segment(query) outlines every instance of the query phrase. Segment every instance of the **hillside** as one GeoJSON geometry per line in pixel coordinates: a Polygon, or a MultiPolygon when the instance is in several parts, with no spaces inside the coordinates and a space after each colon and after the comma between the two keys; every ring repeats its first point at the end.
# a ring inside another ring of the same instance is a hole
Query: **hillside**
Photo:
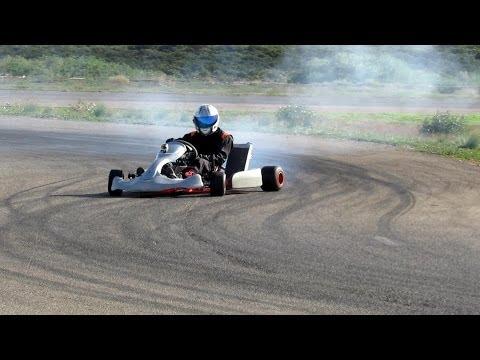
{"type": "Polygon", "coordinates": [[[56,45],[0,45],[0,73],[15,76],[27,76],[40,80],[55,80],[73,77],[82,77],[94,79],[123,75],[129,78],[144,78],[164,76],[180,79],[214,79],[220,81],[242,80],[249,81],[268,81],[298,83],[317,83],[339,81],[358,83],[372,82],[389,83],[407,83],[412,82],[431,83],[480,84],[480,46],[323,46],[247,45],[224,46],[204,45],[96,45],[89,46],[56,45]]]}

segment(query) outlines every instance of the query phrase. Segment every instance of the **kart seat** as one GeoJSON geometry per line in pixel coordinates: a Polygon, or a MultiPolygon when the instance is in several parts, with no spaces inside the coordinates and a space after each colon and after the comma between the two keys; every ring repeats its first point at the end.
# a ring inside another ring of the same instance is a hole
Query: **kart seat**
{"type": "Polygon", "coordinates": [[[232,149],[228,157],[225,169],[226,178],[228,179],[232,177],[236,172],[248,170],[249,163],[252,156],[252,143],[247,143],[245,144],[234,144],[232,149]]]}

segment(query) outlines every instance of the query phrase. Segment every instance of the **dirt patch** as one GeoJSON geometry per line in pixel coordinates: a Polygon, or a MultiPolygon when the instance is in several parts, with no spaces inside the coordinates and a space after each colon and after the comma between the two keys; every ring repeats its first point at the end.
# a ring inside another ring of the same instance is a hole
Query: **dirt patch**
{"type": "Polygon", "coordinates": [[[379,121],[363,120],[352,122],[348,122],[336,123],[333,127],[337,130],[368,133],[372,133],[389,136],[394,136],[415,137],[419,135],[419,130],[418,124],[411,124],[389,123],[381,122],[379,121]]]}
{"type": "Polygon", "coordinates": [[[356,130],[368,132],[373,132],[381,134],[389,135],[412,136],[417,136],[419,132],[418,131],[418,125],[414,124],[406,124],[390,123],[367,121],[362,121],[352,124],[356,130]]]}

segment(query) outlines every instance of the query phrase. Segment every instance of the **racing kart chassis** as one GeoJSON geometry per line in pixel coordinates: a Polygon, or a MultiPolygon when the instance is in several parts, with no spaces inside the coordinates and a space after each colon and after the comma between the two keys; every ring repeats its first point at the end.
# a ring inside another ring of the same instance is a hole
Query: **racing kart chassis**
{"type": "Polygon", "coordinates": [[[225,168],[217,167],[205,177],[197,174],[184,178],[170,178],[162,173],[162,168],[169,163],[179,167],[188,163],[190,159],[198,157],[198,152],[193,145],[181,139],[177,139],[161,145],[161,148],[152,164],[145,170],[138,168],[136,174],[129,174],[125,180],[123,170],[110,170],[108,185],[108,191],[111,196],[121,196],[123,192],[168,194],[209,193],[213,196],[224,196],[227,190],[233,190],[260,187],[265,191],[278,191],[283,187],[285,180],[285,174],[280,166],[266,166],[254,169],[248,169],[250,160],[252,156],[252,144],[234,144],[226,163],[225,168]]]}

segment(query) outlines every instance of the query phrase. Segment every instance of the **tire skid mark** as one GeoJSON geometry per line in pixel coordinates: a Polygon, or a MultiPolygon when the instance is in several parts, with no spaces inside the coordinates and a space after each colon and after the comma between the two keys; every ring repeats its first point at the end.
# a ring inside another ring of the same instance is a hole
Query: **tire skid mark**
{"type": "MultiPolygon", "coordinates": [[[[276,293],[282,296],[299,297],[306,300],[316,302],[320,301],[327,302],[333,305],[333,304],[338,303],[338,297],[335,297],[325,292],[320,293],[317,291],[313,294],[307,289],[302,289],[298,288],[297,284],[292,284],[290,281],[272,277],[276,274],[276,271],[270,271],[263,266],[264,265],[252,264],[251,262],[245,263],[241,258],[241,263],[237,263],[236,259],[232,259],[228,254],[213,252],[219,255],[223,256],[227,255],[227,260],[230,260],[234,263],[246,268],[252,268],[261,271],[261,273],[255,275],[257,279],[263,278],[267,281],[269,281],[271,287],[277,284],[276,290],[270,289],[270,293],[276,293]]],[[[210,240],[204,236],[200,236],[197,240],[206,244],[211,247],[215,247],[210,240]]],[[[235,235],[222,228],[217,228],[216,230],[224,231],[226,235],[236,238],[235,235]]],[[[302,307],[295,305],[292,309],[297,311],[302,310],[302,307]]],[[[304,311],[308,313],[314,313],[311,309],[305,308],[304,311]]],[[[240,242],[245,239],[237,237],[240,242]]],[[[248,285],[252,284],[249,280],[248,285]]],[[[289,308],[284,305],[282,307],[289,308]]],[[[194,237],[198,236],[195,233],[194,237]]]]}
{"type": "MultiPolygon", "coordinates": [[[[362,182],[373,183],[387,188],[395,194],[399,202],[394,208],[382,215],[377,222],[377,235],[388,238],[394,238],[394,241],[401,242],[398,235],[394,234],[391,228],[392,222],[398,217],[404,215],[412,209],[415,205],[415,196],[402,184],[400,179],[390,174],[380,173],[365,169],[361,167],[334,161],[335,167],[339,169],[343,173],[349,176],[353,176],[362,182]],[[372,174],[378,175],[389,180],[384,180],[372,176],[372,174]]],[[[332,160],[326,160],[327,163],[332,163],[332,160]]]]}
{"type": "MultiPolygon", "coordinates": [[[[275,271],[268,269],[263,265],[247,260],[243,257],[233,254],[238,253],[239,249],[232,249],[225,251],[219,249],[219,243],[215,244],[206,236],[201,235],[190,229],[188,233],[192,239],[209,245],[214,253],[230,260],[238,265],[248,268],[252,268],[263,272],[267,274],[275,273],[275,271]]],[[[306,183],[296,176],[293,176],[294,181],[290,181],[291,183],[295,183],[297,193],[290,195],[286,198],[282,198],[270,201],[269,203],[272,204],[288,201],[293,201],[295,204],[299,195],[308,194],[310,198],[313,193],[310,189],[312,185],[306,183]]],[[[222,227],[220,220],[225,209],[221,209],[210,216],[216,224],[216,233],[222,232],[225,237],[237,239],[240,244],[244,239],[235,235],[222,227]]],[[[257,199],[250,200],[245,202],[246,206],[239,206],[238,204],[233,208],[228,210],[229,215],[240,213],[264,204],[263,196],[258,196],[257,199]]],[[[191,210],[186,218],[190,220],[185,223],[192,223],[191,210]]],[[[328,181],[323,181],[325,185],[328,181]]],[[[245,253],[245,251],[240,252],[245,253]]]]}
{"type": "MultiPolygon", "coordinates": [[[[268,268],[262,270],[262,264],[241,263],[246,258],[258,259],[258,252],[248,253],[249,249],[234,246],[244,240],[254,239],[255,234],[247,233],[244,237],[229,233],[222,211],[227,211],[230,215],[241,214],[255,208],[259,211],[266,200],[270,204],[282,204],[276,214],[269,214],[269,229],[275,234],[282,234],[282,222],[289,215],[280,211],[290,206],[297,213],[307,213],[326,196],[333,196],[335,204],[355,206],[361,205],[361,201],[349,201],[360,192],[362,199],[381,196],[386,202],[373,203],[369,201],[364,205],[385,212],[378,217],[376,236],[395,236],[392,227],[394,220],[407,213],[415,206],[415,198],[410,190],[411,186],[402,185],[404,181],[386,172],[376,172],[337,161],[320,158],[313,156],[309,159],[302,157],[300,162],[294,155],[285,155],[286,160],[299,161],[288,169],[286,190],[276,194],[256,193],[226,197],[217,201],[207,198],[191,198],[186,219],[179,219],[175,224],[181,224],[185,220],[184,231],[200,234],[201,239],[191,239],[197,243],[201,243],[207,251],[215,253],[233,264],[249,270],[256,270],[254,281],[240,270],[230,268],[238,284],[265,286],[271,292],[314,301],[328,298],[337,304],[361,297],[374,308],[376,301],[406,308],[416,306],[431,309],[438,307],[458,311],[450,304],[441,304],[441,299],[423,303],[417,295],[409,296],[408,290],[429,289],[440,284],[443,290],[461,297],[474,297],[478,299],[478,294],[462,289],[471,285],[471,281],[441,284],[442,279],[430,277],[427,285],[420,276],[408,276],[408,272],[403,273],[392,271],[377,273],[368,267],[354,266],[325,271],[327,286],[334,288],[324,291],[314,287],[307,280],[301,286],[276,277],[268,268]],[[366,289],[340,289],[346,277],[370,286],[366,289]],[[384,289],[377,293],[375,289],[386,280],[406,288],[400,291],[384,289]],[[215,238],[209,237],[200,217],[215,227],[215,238]],[[315,182],[308,182],[293,172],[298,169],[304,176],[316,176],[315,182]],[[350,294],[342,301],[344,291],[350,294]],[[299,196],[306,199],[303,203],[298,201],[299,196]],[[235,200],[235,207],[230,207],[231,200],[235,200]],[[336,284],[328,284],[334,278],[336,284]],[[312,167],[306,162],[312,162],[312,167]],[[296,202],[299,207],[295,209],[296,202]]],[[[9,239],[15,238],[15,227],[24,227],[27,232],[38,233],[45,248],[57,249],[60,254],[82,262],[82,270],[89,272],[79,282],[80,291],[88,292],[89,284],[101,285],[104,280],[98,278],[97,268],[107,270],[109,274],[124,274],[129,280],[136,279],[145,282],[144,287],[162,283],[153,277],[163,269],[183,271],[194,276],[205,270],[205,277],[213,275],[212,266],[195,263],[194,269],[189,269],[190,264],[174,258],[151,256],[149,252],[159,251],[150,241],[159,239],[156,233],[144,232],[133,250],[116,247],[113,242],[112,251],[101,247],[97,248],[89,242],[84,243],[65,231],[65,226],[58,228],[52,227],[57,215],[74,213],[75,207],[81,204],[84,213],[103,217],[109,211],[118,212],[126,200],[86,199],[55,203],[48,193],[42,198],[48,202],[49,208],[29,213],[21,211],[28,208],[29,201],[36,202],[42,200],[17,197],[10,199],[10,205],[20,219],[7,229],[9,239]],[[103,261],[110,255],[120,263],[103,261]],[[138,270],[138,264],[148,271],[152,270],[153,275],[138,270]],[[48,238],[56,240],[48,243],[48,238]],[[37,223],[31,217],[37,217],[37,223]]],[[[121,290],[114,290],[118,281],[107,281],[106,288],[121,292],[127,292],[128,299],[118,301],[168,311],[188,311],[190,304],[185,303],[182,295],[176,299],[160,298],[156,301],[158,291],[141,290],[137,295],[137,285],[129,285],[121,290]],[[162,306],[161,302],[180,302],[179,308],[162,306]],[[149,298],[144,304],[136,298],[149,298]]],[[[133,220],[120,229],[119,241],[135,238],[135,232],[142,222],[133,220]]],[[[58,266],[41,257],[31,262],[31,266],[43,266],[44,270],[56,274],[58,266]]],[[[210,308],[219,312],[235,308],[227,306],[216,306],[206,302],[202,303],[195,299],[192,303],[193,308],[210,308]]],[[[235,295],[224,292],[213,292],[192,287],[185,289],[197,293],[213,294],[223,299],[232,299],[235,295]]],[[[18,244],[9,244],[13,257],[29,259],[18,244]]],[[[144,211],[157,211],[154,201],[138,206],[144,211]]],[[[286,309],[288,304],[265,300],[264,304],[286,309]]],[[[288,308],[298,311],[312,311],[310,307],[293,304],[288,308]]],[[[77,280],[76,271],[66,272],[61,268],[64,278],[77,280]]],[[[110,290],[105,290],[97,297],[112,300],[110,290]]],[[[261,158],[278,162],[278,154],[261,158]]],[[[165,282],[165,286],[181,288],[182,284],[165,282]]],[[[72,293],[76,291],[75,283],[66,281],[72,293]]],[[[66,184],[53,191],[51,186],[49,193],[60,191],[71,185],[66,184]]],[[[256,299],[247,297],[239,301],[257,303],[256,299]]],[[[102,162],[106,157],[99,154],[95,159],[96,168],[100,158],[102,162]]],[[[57,286],[65,289],[62,278],[57,286]]],[[[71,218],[65,217],[64,225],[68,225],[71,218]]],[[[85,159],[83,163],[88,164],[91,159],[85,159]]],[[[290,237],[290,245],[295,240],[290,237]]],[[[419,185],[418,180],[412,186],[419,185]]],[[[312,270],[319,276],[319,271],[312,270]]],[[[24,238],[21,242],[29,242],[24,238]]]]}
{"type": "MultiPolygon", "coordinates": [[[[37,261],[33,261],[35,266],[49,272],[54,273],[59,273],[63,276],[76,280],[79,278],[78,273],[64,271],[55,267],[49,267],[44,264],[37,261]]],[[[109,286],[113,286],[113,283],[99,281],[99,280],[95,278],[91,278],[82,276],[82,280],[86,282],[93,283],[97,283],[101,285],[109,286]]],[[[280,305],[277,305],[271,302],[260,301],[257,299],[254,300],[246,298],[241,298],[240,301],[253,301],[260,304],[264,303],[265,305],[276,306],[280,306],[283,308],[290,308],[284,304],[280,305]]],[[[64,250],[71,247],[61,247],[56,250],[61,250],[61,254],[76,258],[78,254],[72,251],[66,251],[64,250]]],[[[49,235],[56,235],[56,238],[63,238],[64,242],[72,246],[72,239],[65,237],[57,233],[53,233],[49,235]]],[[[9,252],[10,256],[25,261],[26,258],[13,253],[14,252],[9,252]]],[[[52,189],[52,192],[56,192],[65,187],[71,186],[75,183],[71,183],[66,185],[52,189]]],[[[218,311],[224,311],[226,312],[231,311],[231,308],[219,308],[216,304],[215,306],[218,311]]],[[[99,265],[92,261],[85,261],[85,258],[82,258],[82,262],[93,265],[99,265]]],[[[223,297],[231,297],[231,295],[222,294],[216,294],[223,297]]],[[[80,248],[80,253],[85,253],[85,247],[80,248]]],[[[200,289],[187,289],[191,291],[193,290],[198,292],[200,289]]],[[[47,232],[50,231],[46,226],[43,226],[47,232]]],[[[27,260],[32,264],[32,257],[27,260]]],[[[178,287],[178,285],[167,284],[170,286],[178,287]]],[[[298,310],[298,308],[291,307],[292,310],[298,310]]],[[[198,300],[194,303],[198,305],[199,301],[198,300]]],[[[204,292],[207,294],[211,294],[211,292],[204,292]]],[[[154,259],[150,259],[151,264],[154,259]]],[[[122,287],[121,291],[126,291],[122,287]]],[[[44,222],[42,223],[46,224],[49,222],[44,222]]],[[[67,205],[73,205],[72,203],[67,205]]]]}
{"type": "MultiPolygon", "coordinates": [[[[442,288],[443,291],[460,298],[467,296],[476,299],[480,299],[480,295],[477,292],[465,290],[465,287],[468,287],[468,283],[455,282],[457,284],[445,283],[444,279],[438,278],[439,279],[430,278],[430,283],[426,284],[424,280],[420,279],[407,278],[401,273],[397,271],[388,271],[388,273],[380,274],[367,268],[361,266],[357,266],[350,269],[342,269],[342,274],[345,275],[359,283],[364,283],[373,289],[378,288],[380,283],[387,278],[391,284],[394,284],[398,287],[403,287],[408,290],[412,290],[413,286],[416,290],[421,289],[429,291],[433,289],[442,288]]],[[[345,276],[339,275],[338,278],[338,283],[341,283],[341,279],[345,276]]],[[[442,300],[438,296],[436,300],[442,300]]],[[[331,274],[335,277],[337,275],[331,274]]]]}
{"type": "Polygon", "coordinates": [[[338,187],[338,178],[334,176],[330,176],[330,179],[326,181],[319,181],[310,186],[306,186],[297,193],[296,197],[301,196],[303,201],[294,201],[291,205],[278,210],[267,218],[263,223],[270,228],[274,228],[281,227],[284,219],[288,216],[292,216],[298,212],[307,210],[310,206],[315,206],[328,199],[346,195],[355,191],[356,189],[355,184],[342,184],[343,186],[340,190],[328,193],[329,190],[329,186],[333,184],[332,188],[338,187]],[[313,195],[323,190],[327,193],[319,198],[313,199],[313,195]],[[320,187],[317,189],[314,185],[319,185],[320,182],[320,187]]]}
{"type": "MultiPolygon", "coordinates": [[[[187,299],[154,293],[152,296],[160,300],[164,300],[163,302],[148,300],[135,296],[123,294],[114,294],[110,291],[104,291],[93,289],[90,287],[79,286],[79,284],[71,285],[66,282],[56,281],[29,275],[20,272],[14,271],[8,269],[0,268],[0,272],[13,278],[19,280],[28,281],[30,284],[46,286],[59,291],[64,291],[68,293],[99,299],[103,299],[109,301],[116,301],[121,303],[125,303],[138,306],[140,303],[157,309],[159,306],[168,308],[172,311],[188,313],[192,312],[192,308],[178,305],[169,305],[173,301],[179,301],[188,303],[193,306],[198,306],[198,302],[192,302],[187,299]]],[[[119,284],[115,284],[114,290],[126,291],[130,290],[134,294],[143,294],[138,288],[123,287],[119,288],[119,284]]],[[[108,286],[107,282],[92,282],[93,278],[88,278],[83,280],[90,284],[108,286]]],[[[195,312],[207,314],[211,312],[198,310],[196,307],[195,312]]],[[[54,273],[59,273],[56,268],[54,273]]],[[[77,280],[78,276],[73,278],[77,280]]]]}
{"type": "MultiPolygon", "coordinates": [[[[227,250],[224,245],[220,246],[219,242],[214,242],[207,236],[198,233],[198,229],[192,228],[189,224],[195,223],[192,209],[194,205],[198,203],[193,203],[186,212],[185,229],[192,240],[208,245],[211,251],[235,264],[245,268],[257,270],[267,274],[273,273],[273,271],[264,266],[246,259],[242,256],[237,255],[239,249],[230,248],[227,250]]],[[[220,220],[222,215],[225,210],[222,208],[209,216],[213,221],[215,225],[216,233],[222,232],[225,237],[236,238],[241,243],[243,239],[236,236],[222,227],[220,220]]],[[[259,196],[256,198],[246,202],[246,205],[242,207],[237,205],[233,208],[228,210],[229,215],[237,213],[241,213],[248,209],[251,209],[263,205],[264,201],[263,196],[259,196]]],[[[272,202],[283,202],[290,199],[285,199],[277,199],[272,202]]],[[[297,185],[301,185],[302,181],[297,178],[294,179],[298,181],[297,185]]],[[[222,203],[226,205],[228,200],[223,199],[222,203]]]]}
{"type": "MultiPolygon", "coordinates": [[[[24,256],[10,250],[4,249],[3,253],[23,262],[28,262],[30,265],[48,272],[54,274],[77,281],[81,281],[87,283],[109,287],[115,290],[126,292],[130,291],[138,296],[138,294],[150,295],[150,297],[157,298],[161,298],[158,293],[149,292],[135,288],[103,280],[93,277],[88,277],[77,272],[69,271],[53,266],[45,264],[41,261],[36,260],[29,256],[24,256]]],[[[135,297],[135,303],[141,302],[145,302],[145,305],[160,305],[156,302],[146,302],[142,299],[135,297]]],[[[62,251],[62,254],[67,255],[74,258],[78,258],[78,254],[71,251],[62,251]]],[[[172,300],[188,302],[186,299],[170,296],[167,300],[172,300]]],[[[110,294],[110,298],[118,299],[120,301],[123,299],[109,292],[105,295],[110,294]]],[[[81,258],[82,262],[93,265],[97,265],[92,261],[85,261],[86,258],[81,258]]],[[[62,237],[66,242],[72,239],[70,239],[59,234],[49,234],[62,237]]],[[[215,305],[219,311],[229,311],[231,308],[221,308],[215,305]]],[[[188,303],[190,305],[198,305],[202,302],[198,300],[197,301],[188,303]]],[[[72,294],[77,294],[74,287],[72,290],[72,294]]],[[[35,279],[42,281],[45,279],[38,277],[35,279]]],[[[198,289],[187,289],[191,291],[198,291],[198,289]]],[[[132,254],[125,254],[124,258],[132,254]]],[[[175,285],[170,284],[166,284],[171,287],[175,285]]],[[[49,231],[42,226],[43,230],[49,231]]],[[[85,252],[79,251],[80,254],[85,252]]],[[[86,288],[85,291],[89,291],[86,288]]]]}
{"type": "Polygon", "coordinates": [[[331,166],[329,162],[322,159],[312,158],[308,159],[314,163],[320,165],[321,172],[327,176],[327,180],[320,179],[311,184],[302,188],[294,196],[301,197],[303,201],[293,201],[292,204],[279,210],[268,217],[264,222],[265,226],[276,230],[280,239],[284,237],[283,223],[286,217],[290,217],[301,211],[306,211],[313,206],[316,207],[324,201],[338,197],[342,197],[344,202],[347,201],[347,195],[355,193],[361,185],[358,181],[352,180],[350,176],[346,175],[338,170],[337,166],[331,166]],[[319,192],[325,192],[326,194],[314,199],[313,195],[319,192]],[[339,186],[341,190],[332,191],[339,186]]]}
{"type": "MultiPolygon", "coordinates": [[[[219,242],[213,242],[210,238],[195,231],[189,224],[194,222],[193,219],[192,210],[194,203],[191,205],[186,212],[185,230],[186,230],[189,237],[194,241],[207,245],[210,250],[221,257],[226,259],[232,263],[248,269],[254,269],[268,274],[272,272],[272,271],[263,266],[251,261],[237,255],[238,249],[225,249],[225,245],[220,246],[219,242]]],[[[216,230],[222,229],[218,225],[218,221],[224,209],[215,212],[211,217],[214,221],[216,226],[216,230]]],[[[229,237],[235,237],[235,235],[229,233],[229,237]]],[[[225,199],[222,203],[226,203],[225,199]]]]}
{"type": "MultiPolygon", "coordinates": [[[[3,252],[8,254],[12,257],[27,263],[31,266],[32,265],[52,273],[59,273],[66,277],[77,280],[79,278],[86,282],[98,283],[98,280],[94,278],[90,278],[81,276],[77,273],[65,271],[55,267],[48,266],[38,261],[33,260],[33,257],[26,256],[22,256],[12,251],[8,251],[4,248],[3,252]]],[[[52,233],[50,229],[48,229],[48,221],[42,221],[40,230],[37,227],[36,231],[45,231],[44,237],[47,238],[51,235],[56,235],[56,240],[60,236],[65,244],[72,245],[72,239],[66,237],[59,234],[52,233]]],[[[42,185],[27,189],[17,193],[6,200],[9,204],[9,200],[13,199],[17,196],[32,190],[47,187],[45,186],[61,183],[68,180],[65,180],[42,185]]],[[[73,185],[75,183],[69,183],[69,184],[56,187],[51,191],[57,191],[67,186],[73,185]]],[[[76,258],[77,253],[61,251],[60,253],[67,255],[72,255],[76,258]]],[[[88,248],[82,247],[80,249],[80,253],[84,252],[88,248]]],[[[48,211],[44,216],[45,220],[52,211],[48,211]]],[[[67,247],[56,247],[56,250],[63,250],[67,247]]],[[[100,283],[108,286],[113,284],[106,282],[100,283]]],[[[21,215],[21,212],[14,209],[17,215],[21,215]]],[[[95,265],[91,261],[90,264],[95,265]]],[[[28,223],[28,217],[26,222],[28,223]]],[[[85,261],[85,258],[81,259],[85,261]]]]}

